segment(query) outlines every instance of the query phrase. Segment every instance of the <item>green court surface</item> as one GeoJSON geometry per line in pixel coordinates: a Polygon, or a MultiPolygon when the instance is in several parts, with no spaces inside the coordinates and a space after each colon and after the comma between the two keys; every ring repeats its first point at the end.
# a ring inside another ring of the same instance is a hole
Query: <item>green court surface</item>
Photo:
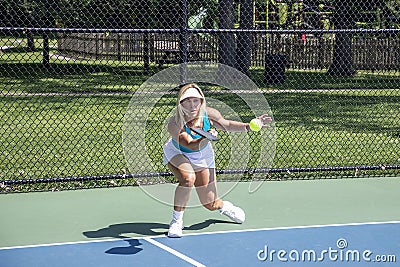
{"type": "MultiPolygon", "coordinates": [[[[162,203],[151,197],[139,187],[123,187],[70,191],[9,194],[0,195],[0,247],[6,247],[83,241],[127,237],[138,237],[162,235],[166,233],[172,212],[172,207],[162,203]]],[[[201,207],[188,208],[185,213],[184,222],[185,226],[184,234],[194,233],[299,226],[374,222],[400,221],[400,177],[369,178],[279,181],[267,181],[254,193],[248,193],[248,183],[241,182],[224,198],[243,208],[246,212],[246,222],[241,225],[232,223],[216,211],[211,212],[201,207]]],[[[162,190],[164,185],[156,185],[162,190]]],[[[193,193],[192,198],[198,198],[193,193]]]]}

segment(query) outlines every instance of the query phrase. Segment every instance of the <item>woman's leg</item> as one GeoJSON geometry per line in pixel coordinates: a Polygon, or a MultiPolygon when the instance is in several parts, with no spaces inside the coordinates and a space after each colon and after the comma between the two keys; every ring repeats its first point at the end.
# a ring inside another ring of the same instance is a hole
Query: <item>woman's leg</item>
{"type": "Polygon", "coordinates": [[[189,160],[185,156],[181,155],[177,155],[168,163],[168,167],[177,179],[178,179],[179,183],[175,191],[174,202],[174,211],[184,211],[190,196],[191,190],[194,184],[196,179],[196,175],[194,170],[189,160]]]}
{"type": "Polygon", "coordinates": [[[171,171],[178,180],[179,184],[175,190],[174,201],[174,209],[173,214],[168,233],[169,237],[182,237],[183,221],[183,213],[188,202],[193,185],[196,178],[195,173],[189,161],[185,156],[181,155],[176,155],[168,164],[168,166],[171,171]]]}
{"type": "Polygon", "coordinates": [[[200,201],[204,207],[210,210],[216,210],[222,208],[223,204],[222,200],[218,196],[217,189],[216,174],[214,168],[204,168],[206,169],[196,170],[196,176],[195,185],[198,196],[200,201]]]}
{"type": "Polygon", "coordinates": [[[200,171],[196,171],[196,177],[195,184],[198,195],[200,200],[204,207],[210,210],[218,210],[224,215],[228,216],[232,220],[238,223],[243,223],[245,220],[245,213],[241,208],[234,206],[231,202],[227,201],[223,201],[218,197],[217,190],[217,186],[215,169],[204,169],[200,171]]]}

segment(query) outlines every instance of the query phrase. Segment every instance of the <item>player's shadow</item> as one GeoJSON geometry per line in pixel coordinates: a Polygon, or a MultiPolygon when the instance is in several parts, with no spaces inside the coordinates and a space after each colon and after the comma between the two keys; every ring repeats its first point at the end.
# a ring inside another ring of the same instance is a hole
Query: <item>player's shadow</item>
{"type": "MultiPolygon", "coordinates": [[[[111,248],[104,253],[111,254],[128,255],[135,254],[143,250],[143,248],[137,247],[142,245],[139,239],[131,238],[125,235],[132,234],[136,234],[144,236],[149,236],[166,235],[168,230],[169,226],[168,224],[158,223],[149,223],[140,222],[136,223],[130,223],[114,224],[107,227],[92,231],[83,232],[83,235],[88,238],[111,238],[120,239],[125,241],[129,244],[128,246],[111,248]]],[[[184,230],[201,230],[206,228],[213,224],[235,224],[233,222],[222,220],[209,219],[203,222],[194,224],[190,226],[184,228],[184,230]]]]}
{"type": "Polygon", "coordinates": [[[108,250],[104,252],[108,254],[123,255],[129,255],[136,254],[144,249],[136,246],[140,246],[143,244],[137,239],[122,239],[128,243],[128,246],[116,247],[108,249],[108,250]]]}

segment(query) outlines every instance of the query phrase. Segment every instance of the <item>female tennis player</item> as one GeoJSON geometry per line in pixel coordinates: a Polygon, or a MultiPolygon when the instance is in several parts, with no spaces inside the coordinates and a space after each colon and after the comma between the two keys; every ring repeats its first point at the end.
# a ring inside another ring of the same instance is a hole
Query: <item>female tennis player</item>
{"type": "MultiPolygon", "coordinates": [[[[215,163],[215,153],[209,140],[191,131],[190,128],[195,127],[211,132],[216,137],[218,132],[212,128],[233,132],[239,132],[250,131],[249,124],[225,119],[218,110],[207,106],[203,92],[198,85],[192,83],[185,85],[180,89],[177,102],[176,114],[170,120],[168,124],[168,131],[171,137],[164,147],[164,162],[169,168],[179,182],[174,194],[174,207],[173,214],[168,233],[168,237],[181,237],[183,226],[183,216],[185,208],[189,199],[192,187],[195,186],[199,199],[204,207],[211,211],[219,210],[221,214],[225,215],[237,223],[243,223],[245,220],[245,212],[240,208],[227,201],[220,199],[217,194],[215,163]]],[[[264,124],[272,121],[271,117],[265,114],[258,117],[264,125],[263,127],[269,127],[264,124]]]]}

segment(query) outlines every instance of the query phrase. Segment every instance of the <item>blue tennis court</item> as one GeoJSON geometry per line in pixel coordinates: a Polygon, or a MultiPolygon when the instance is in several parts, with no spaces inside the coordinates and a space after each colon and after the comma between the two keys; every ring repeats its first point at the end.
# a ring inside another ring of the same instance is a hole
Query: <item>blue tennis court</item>
{"type": "Polygon", "coordinates": [[[384,266],[397,266],[400,255],[400,222],[372,223],[279,228],[195,234],[190,234],[180,239],[171,239],[164,236],[137,238],[115,239],[104,241],[95,241],[2,248],[0,254],[2,261],[2,266],[8,267],[29,266],[176,266],[259,266],[267,265],[280,266],[311,266],[315,265],[334,266],[365,266],[369,265],[384,266]]]}

